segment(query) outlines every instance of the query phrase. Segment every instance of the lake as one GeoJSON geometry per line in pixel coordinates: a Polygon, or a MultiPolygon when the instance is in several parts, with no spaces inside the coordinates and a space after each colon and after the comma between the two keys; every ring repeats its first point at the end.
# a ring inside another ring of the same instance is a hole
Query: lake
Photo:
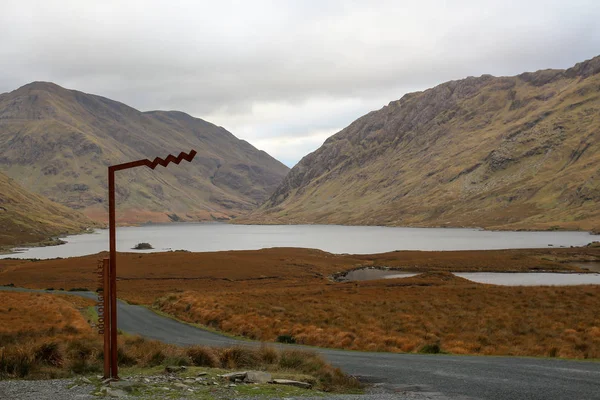
{"type": "MultiPolygon", "coordinates": [[[[253,250],[275,247],[297,247],[319,249],[333,253],[371,254],[400,250],[477,250],[523,248],[536,248],[581,246],[600,239],[599,235],[591,235],[586,232],[565,232],[561,231],[533,232],[488,231],[473,229],[383,227],[371,226],[305,225],[235,225],[219,223],[174,223],[170,224],[155,224],[136,227],[121,227],[117,229],[117,250],[123,252],[130,251],[139,242],[149,242],[155,249],[142,252],[176,250],[181,249],[196,252],[235,250],[253,250]]],[[[91,234],[75,235],[64,238],[68,243],[64,245],[28,249],[20,253],[5,255],[0,258],[12,257],[45,259],[49,258],[81,256],[108,250],[108,230],[98,230],[91,234]]]]}

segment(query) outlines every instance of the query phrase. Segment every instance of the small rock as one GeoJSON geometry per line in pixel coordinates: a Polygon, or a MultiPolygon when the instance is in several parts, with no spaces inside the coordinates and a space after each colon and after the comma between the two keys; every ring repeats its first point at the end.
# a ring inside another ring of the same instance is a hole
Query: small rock
{"type": "Polygon", "coordinates": [[[244,377],[244,382],[253,383],[258,383],[262,384],[270,382],[272,379],[272,377],[270,373],[261,371],[247,371],[245,379],[244,377]]]}
{"type": "Polygon", "coordinates": [[[186,379],[182,382],[189,385],[191,384],[195,384],[196,382],[196,380],[190,379],[186,379]]]}
{"type": "Polygon", "coordinates": [[[306,389],[311,389],[312,385],[306,382],[295,381],[291,380],[283,379],[273,379],[271,382],[274,384],[279,384],[284,385],[293,386],[306,389]]]}
{"type": "Polygon", "coordinates": [[[237,379],[243,380],[246,376],[247,372],[245,371],[241,372],[234,372],[222,375],[219,376],[230,381],[234,381],[237,379]]]}
{"type": "Polygon", "coordinates": [[[178,382],[173,385],[173,386],[180,389],[188,389],[189,387],[188,385],[178,382]]]}
{"type": "Polygon", "coordinates": [[[232,383],[227,386],[229,387],[236,387],[237,385],[233,383],[232,383]]]}
{"type": "Polygon", "coordinates": [[[86,377],[83,377],[79,380],[82,382],[86,384],[92,384],[92,381],[86,377]]]}

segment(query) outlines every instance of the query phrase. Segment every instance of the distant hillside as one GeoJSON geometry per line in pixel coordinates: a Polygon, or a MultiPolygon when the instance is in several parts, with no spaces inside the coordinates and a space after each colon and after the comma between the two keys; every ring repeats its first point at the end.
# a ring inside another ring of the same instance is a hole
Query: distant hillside
{"type": "Polygon", "coordinates": [[[322,223],[384,225],[461,226],[509,229],[548,229],[552,228],[587,229],[600,228],[600,56],[565,70],[546,70],[509,77],[484,76],[448,82],[426,91],[408,94],[377,111],[367,114],[327,140],[319,149],[303,158],[265,204],[243,221],[275,223],[322,223]]]}
{"type": "Polygon", "coordinates": [[[0,172],[0,247],[5,246],[21,245],[29,243],[35,243],[48,240],[49,238],[70,233],[78,233],[88,228],[99,226],[78,212],[52,202],[40,196],[26,191],[13,180],[0,172]]]}
{"type": "Polygon", "coordinates": [[[106,221],[107,166],[144,158],[163,157],[196,148],[198,154],[193,162],[154,170],[142,168],[117,173],[117,220],[123,222],[227,219],[252,210],[265,200],[281,182],[288,169],[283,164],[222,128],[180,112],[172,111],[141,112],[121,103],[102,97],[65,89],[52,83],[34,82],[9,93],[0,94],[0,169],[28,189],[81,212],[96,220],[106,221]]]}

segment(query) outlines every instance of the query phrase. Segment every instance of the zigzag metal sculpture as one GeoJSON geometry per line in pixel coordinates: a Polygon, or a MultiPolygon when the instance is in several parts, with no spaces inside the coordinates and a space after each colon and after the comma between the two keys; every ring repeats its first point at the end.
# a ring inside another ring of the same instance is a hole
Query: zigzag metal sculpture
{"type": "Polygon", "coordinates": [[[146,166],[154,170],[159,165],[166,167],[171,163],[179,164],[183,160],[191,162],[197,153],[194,149],[188,153],[182,152],[176,157],[170,154],[164,159],[157,157],[152,161],[146,159],[110,166],[108,168],[109,219],[109,248],[110,250],[109,259],[103,260],[103,282],[104,328],[103,332],[104,336],[104,379],[119,380],[118,373],[117,332],[117,306],[116,283],[116,266],[117,262],[116,253],[116,228],[115,205],[115,172],[126,169],[142,166],[146,166]]]}
{"type": "Polygon", "coordinates": [[[182,152],[176,157],[170,154],[164,159],[157,157],[152,161],[145,159],[117,165],[112,166],[108,167],[114,171],[115,171],[141,166],[146,166],[152,169],[155,169],[157,165],[162,165],[160,166],[166,167],[172,162],[179,165],[181,161],[184,160],[191,162],[197,153],[195,150],[192,150],[188,153],[182,152]]]}

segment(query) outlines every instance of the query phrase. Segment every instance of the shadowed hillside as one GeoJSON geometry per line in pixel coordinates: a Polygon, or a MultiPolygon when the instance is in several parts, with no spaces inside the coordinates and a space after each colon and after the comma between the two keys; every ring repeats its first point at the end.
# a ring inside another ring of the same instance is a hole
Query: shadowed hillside
{"type": "Polygon", "coordinates": [[[18,185],[15,181],[0,172],[0,247],[40,242],[56,236],[71,233],[77,233],[91,227],[99,226],[78,212],[52,202],[40,196],[28,192],[18,185]]]}
{"type": "Polygon", "coordinates": [[[0,94],[0,169],[26,188],[79,211],[97,220],[106,220],[107,166],[144,158],[164,157],[171,153],[196,149],[199,153],[191,164],[186,163],[166,169],[159,167],[154,171],[144,168],[118,173],[117,184],[118,221],[127,222],[228,219],[254,209],[267,198],[282,180],[288,168],[264,152],[239,139],[223,128],[181,112],[171,111],[140,112],[124,104],[101,97],[63,88],[52,83],[34,82],[9,93],[0,94]]]}
{"type": "Polygon", "coordinates": [[[408,94],[377,111],[365,115],[326,141],[321,148],[303,158],[265,204],[244,221],[275,223],[320,223],[386,225],[463,226],[509,229],[548,229],[553,228],[592,229],[600,226],[600,56],[565,70],[544,70],[512,77],[495,77],[487,75],[448,82],[426,91],[408,94]]]}

